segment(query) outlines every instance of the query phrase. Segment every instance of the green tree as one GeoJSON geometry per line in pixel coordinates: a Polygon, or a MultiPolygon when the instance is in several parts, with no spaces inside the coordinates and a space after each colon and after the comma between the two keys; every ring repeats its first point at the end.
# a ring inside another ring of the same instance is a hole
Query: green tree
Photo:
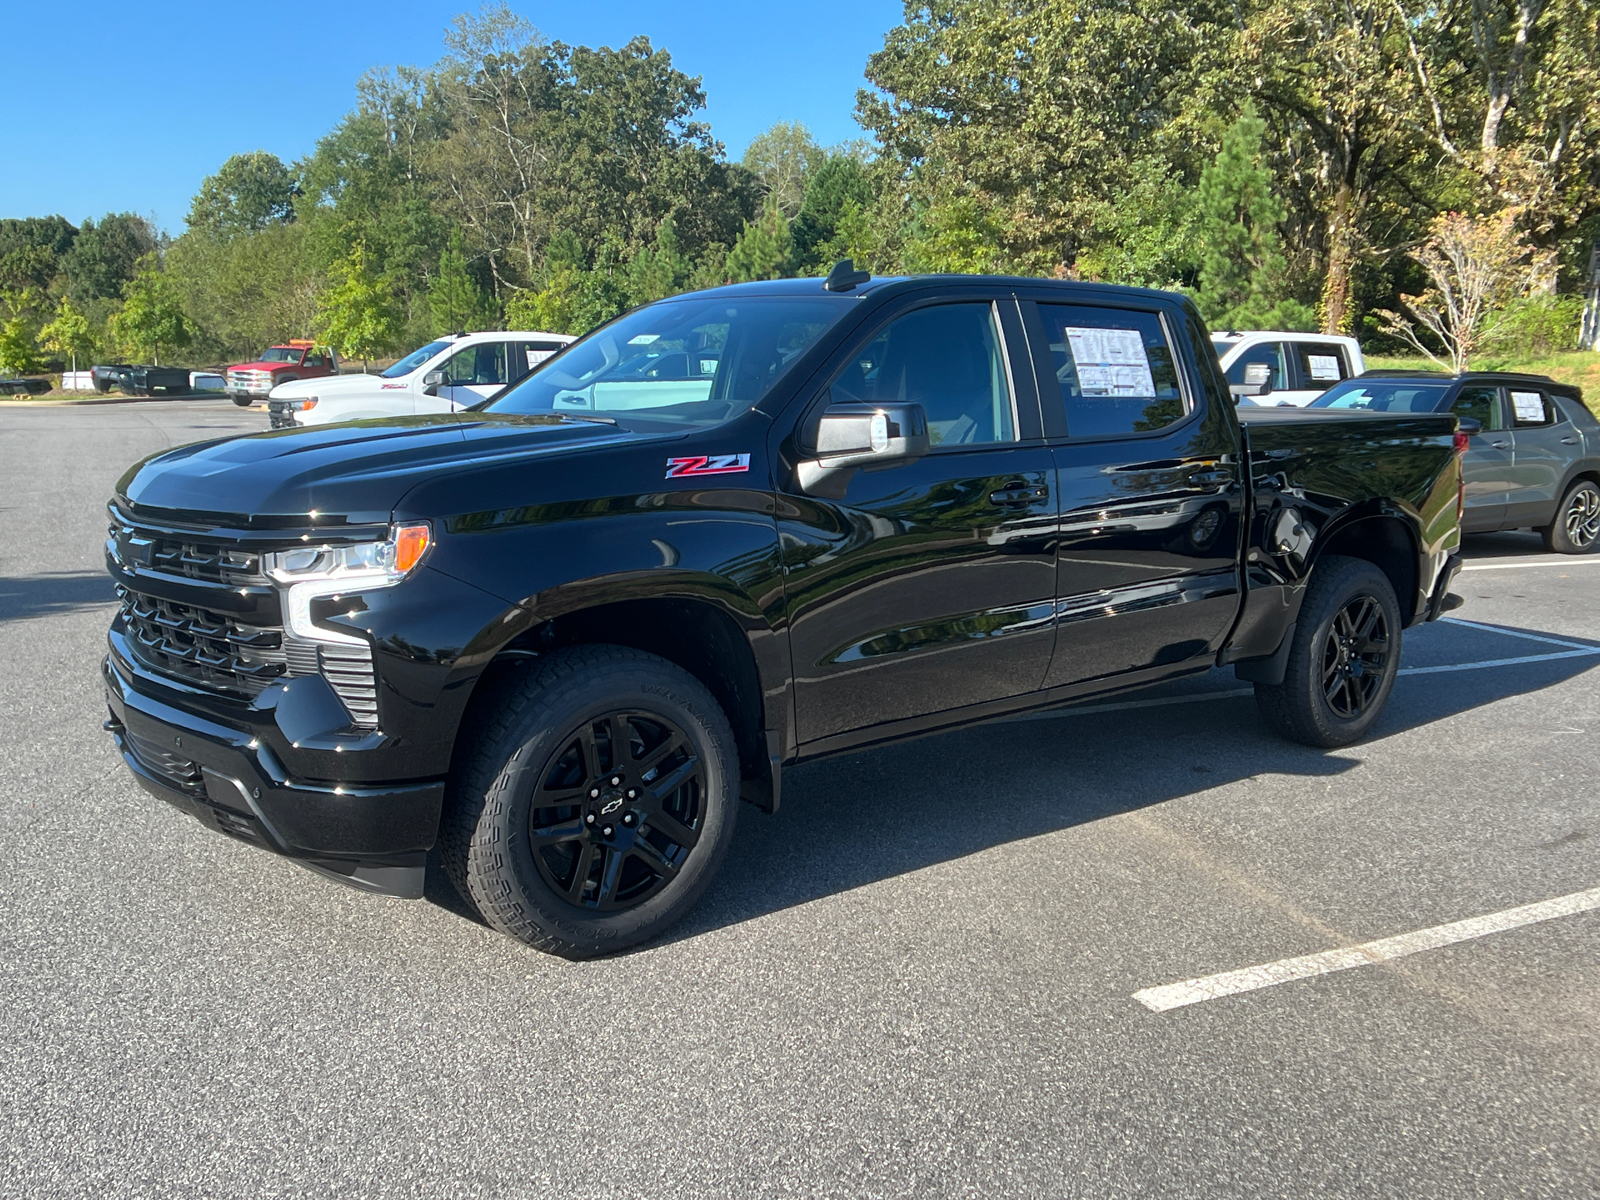
{"type": "Polygon", "coordinates": [[[1174,288],[1193,285],[1199,270],[1200,212],[1196,188],[1187,185],[1162,158],[1153,158],[1131,187],[1115,196],[1095,218],[1093,231],[1074,264],[1083,279],[1143,287],[1174,288]]]}
{"type": "Polygon", "coordinates": [[[194,330],[185,313],[176,287],[170,276],[161,270],[157,254],[151,253],[138,259],[133,277],[123,286],[123,306],[111,317],[109,330],[114,340],[140,358],[147,357],[159,365],[161,349],[182,350],[193,341],[194,330]]]}
{"type": "Polygon", "coordinates": [[[369,360],[391,350],[404,331],[403,318],[389,281],[372,269],[365,247],[358,243],[347,257],[334,265],[330,273],[330,286],[320,295],[316,323],[322,338],[342,357],[362,360],[364,368],[369,360]]]}
{"type": "Polygon", "coordinates": [[[294,175],[275,155],[259,150],[230,157],[217,172],[204,180],[192,203],[187,222],[190,228],[224,236],[259,231],[271,225],[293,220],[293,203],[300,190],[294,175]]]}
{"type": "Polygon", "coordinates": [[[80,354],[86,358],[92,354],[95,344],[94,332],[86,315],[73,304],[69,297],[63,296],[59,301],[53,319],[38,331],[37,340],[41,348],[69,356],[72,371],[77,372],[77,359],[80,354]]]}
{"type": "Polygon", "coordinates": [[[728,279],[733,282],[773,279],[782,277],[789,262],[792,246],[789,223],[782,211],[776,196],[769,195],[758,218],[747,223],[726,259],[725,269],[728,279]]]}
{"type": "Polygon", "coordinates": [[[309,338],[314,334],[317,301],[326,277],[318,265],[311,231],[305,223],[293,222],[226,237],[191,228],[166,251],[164,266],[197,328],[195,350],[203,359],[237,361],[254,357],[263,347],[288,338],[309,338]]]}
{"type": "Polygon", "coordinates": [[[809,175],[802,204],[792,226],[794,264],[799,273],[828,270],[835,259],[852,256],[838,241],[848,208],[852,206],[858,214],[871,207],[876,199],[874,187],[862,162],[854,155],[838,154],[829,157],[809,175]]]}
{"type": "Polygon", "coordinates": [[[1217,157],[1202,171],[1198,191],[1200,258],[1200,279],[1197,301],[1203,315],[1214,327],[1309,329],[1314,322],[1313,310],[1286,297],[1287,271],[1279,227],[1287,214],[1274,192],[1272,174],[1264,158],[1263,139],[1266,125],[1249,106],[1225,132],[1217,157]]]}
{"type": "Polygon", "coordinates": [[[0,291],[0,374],[7,375],[27,374],[39,369],[36,334],[37,324],[35,314],[42,296],[36,291],[26,289],[0,291]]]}
{"type": "Polygon", "coordinates": [[[485,294],[470,272],[460,232],[454,231],[440,259],[439,269],[428,292],[435,332],[476,331],[495,327],[499,318],[497,307],[485,294]]]}
{"type": "Polygon", "coordinates": [[[802,123],[779,121],[758,135],[748,146],[740,164],[759,179],[766,194],[775,198],[786,218],[793,220],[801,211],[811,177],[828,159],[827,152],[816,142],[809,129],[802,123]]]}
{"type": "Polygon", "coordinates": [[[507,327],[515,330],[578,334],[585,331],[582,314],[585,308],[581,277],[577,269],[567,264],[559,264],[550,271],[541,288],[518,291],[505,306],[507,327]]]}
{"type": "Polygon", "coordinates": [[[652,302],[680,292],[692,269],[680,251],[673,218],[669,215],[663,221],[652,246],[639,251],[629,260],[626,272],[626,283],[629,302],[634,305],[652,302]]]}
{"type": "Polygon", "coordinates": [[[143,218],[131,213],[107,214],[98,225],[85,219],[70,248],[62,257],[61,268],[66,277],[68,294],[78,303],[97,298],[109,298],[121,295],[124,287],[135,275],[139,261],[157,249],[158,241],[154,228],[143,218]]]}
{"type": "Polygon", "coordinates": [[[0,219],[0,288],[16,290],[31,288],[42,290],[49,288],[61,269],[62,260],[79,232],[59,215],[41,218],[0,219]]]}

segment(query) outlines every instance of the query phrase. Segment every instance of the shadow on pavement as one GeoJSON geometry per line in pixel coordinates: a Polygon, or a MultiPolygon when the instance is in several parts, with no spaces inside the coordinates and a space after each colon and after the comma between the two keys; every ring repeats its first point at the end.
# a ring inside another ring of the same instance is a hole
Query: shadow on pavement
{"type": "Polygon", "coordinates": [[[105,572],[87,573],[49,573],[42,575],[0,579],[0,622],[50,615],[115,603],[116,597],[112,580],[105,572]]]}
{"type": "MultiPolygon", "coordinates": [[[[743,805],[728,858],[706,896],[680,925],[640,950],[673,942],[1020,840],[1048,834],[1263,774],[1324,778],[1340,775],[1358,764],[1362,745],[1330,752],[1287,742],[1267,731],[1249,694],[1168,706],[1077,714],[1067,707],[1056,715],[993,723],[785,769],[782,812],[772,817],[743,805]]],[[[1402,679],[1371,741],[1403,733],[1501,700],[1555,686],[1600,664],[1600,655],[1402,679]]],[[[436,861],[430,864],[427,899],[468,919],[480,920],[458,897],[436,861]]],[[[1221,691],[1240,688],[1230,672],[1218,672],[1207,682],[1221,691]]],[[[1111,697],[1114,702],[1162,694],[1159,689],[1111,697]]],[[[1018,879],[1018,890],[1040,885],[1018,879]]]]}

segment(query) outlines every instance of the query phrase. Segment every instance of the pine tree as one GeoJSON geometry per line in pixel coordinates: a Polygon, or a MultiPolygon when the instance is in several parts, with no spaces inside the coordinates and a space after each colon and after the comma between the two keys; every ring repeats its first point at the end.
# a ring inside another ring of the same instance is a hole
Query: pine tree
{"type": "Polygon", "coordinates": [[[472,332],[495,327],[498,315],[495,304],[482,290],[469,271],[461,233],[457,230],[452,232],[447,246],[441,255],[438,273],[428,291],[428,301],[436,332],[444,333],[461,331],[472,332]]]}
{"type": "Polygon", "coordinates": [[[1314,314],[1309,307],[1286,297],[1287,267],[1278,230],[1286,211],[1272,190],[1272,176],[1263,153],[1264,122],[1249,105],[1224,135],[1216,160],[1203,170],[1199,186],[1201,270],[1197,301],[1205,318],[1218,328],[1314,328],[1314,314]]]}
{"type": "Polygon", "coordinates": [[[725,271],[731,283],[782,278],[791,254],[792,244],[789,222],[782,212],[774,195],[769,194],[762,212],[755,221],[747,223],[726,260],[725,271]]]}

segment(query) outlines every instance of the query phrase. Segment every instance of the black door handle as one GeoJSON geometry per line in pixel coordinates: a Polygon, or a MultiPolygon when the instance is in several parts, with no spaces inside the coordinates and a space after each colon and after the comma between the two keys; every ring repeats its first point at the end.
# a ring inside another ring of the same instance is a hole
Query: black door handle
{"type": "Polygon", "coordinates": [[[1028,485],[1016,480],[1003,488],[990,493],[989,499],[992,504],[1002,507],[1025,507],[1033,503],[1047,499],[1049,495],[1048,487],[1040,485],[1028,485]]]}

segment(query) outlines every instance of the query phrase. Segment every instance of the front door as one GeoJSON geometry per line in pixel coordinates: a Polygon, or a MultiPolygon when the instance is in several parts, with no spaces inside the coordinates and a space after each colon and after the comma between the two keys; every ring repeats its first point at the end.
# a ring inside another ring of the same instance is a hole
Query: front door
{"type": "Polygon", "coordinates": [[[436,398],[418,394],[417,412],[446,412],[475,404],[500,390],[507,382],[507,343],[500,341],[487,341],[465,347],[449,358],[444,368],[445,383],[439,387],[436,398]]]}
{"type": "Polygon", "coordinates": [[[798,733],[801,744],[1032,691],[1042,686],[1053,642],[1055,500],[1051,454],[1039,436],[1037,405],[1030,388],[1013,390],[1013,358],[1022,339],[1013,300],[979,293],[965,300],[921,304],[885,317],[826,368],[827,390],[809,407],[794,438],[803,447],[809,422],[830,403],[916,402],[926,408],[932,450],[918,461],[855,473],[839,500],[805,495],[792,480],[780,483],[779,527],[784,547],[798,733]]]}
{"type": "Polygon", "coordinates": [[[1463,529],[1468,532],[1484,532],[1500,529],[1505,518],[1507,492],[1510,486],[1512,458],[1511,443],[1499,387],[1469,384],[1462,388],[1447,410],[1459,417],[1479,421],[1482,431],[1471,436],[1463,463],[1463,529]]]}
{"type": "Polygon", "coordinates": [[[1023,305],[1035,353],[1046,430],[1051,436],[1061,500],[1057,646],[1047,683],[1052,687],[1206,660],[1216,652],[1239,610],[1238,553],[1243,496],[1241,455],[1220,389],[1192,376],[1204,335],[1173,308],[1041,302],[1023,305]]]}

